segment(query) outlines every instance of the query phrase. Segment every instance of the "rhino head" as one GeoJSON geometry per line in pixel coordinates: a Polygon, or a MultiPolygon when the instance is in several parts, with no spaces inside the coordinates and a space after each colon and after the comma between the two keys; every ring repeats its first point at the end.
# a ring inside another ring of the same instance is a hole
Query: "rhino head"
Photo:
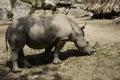
{"type": "Polygon", "coordinates": [[[75,46],[78,48],[80,52],[85,53],[90,55],[91,54],[94,52],[91,45],[89,41],[86,40],[84,32],[85,27],[87,23],[84,24],[84,25],[79,28],[79,32],[77,33],[76,33],[74,41],[75,46]]]}

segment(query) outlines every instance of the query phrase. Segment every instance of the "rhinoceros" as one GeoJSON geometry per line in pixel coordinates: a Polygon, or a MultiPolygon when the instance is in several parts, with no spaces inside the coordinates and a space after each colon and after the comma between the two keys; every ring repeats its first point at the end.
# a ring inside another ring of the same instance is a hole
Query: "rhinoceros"
{"type": "Polygon", "coordinates": [[[22,18],[17,19],[16,21],[11,23],[7,29],[6,34],[6,46],[8,49],[7,43],[9,43],[9,46],[11,50],[11,54],[10,61],[11,61],[13,65],[12,70],[13,72],[17,72],[22,71],[21,68],[18,67],[18,58],[22,58],[23,62],[26,67],[30,67],[30,65],[26,59],[25,58],[23,50],[24,46],[26,45],[31,48],[36,49],[45,49],[45,53],[49,53],[53,48],[54,46],[54,56],[53,63],[60,63],[61,61],[59,58],[59,54],[61,49],[63,48],[64,44],[68,41],[74,42],[75,46],[77,47],[79,51],[89,53],[87,54],[91,54],[92,53],[92,49],[90,44],[89,41],[87,41],[85,37],[84,30],[86,24],[81,26],[79,26],[77,22],[73,19],[65,15],[59,14],[55,15],[47,16],[40,16],[34,17],[36,16],[30,16],[22,18]]]}

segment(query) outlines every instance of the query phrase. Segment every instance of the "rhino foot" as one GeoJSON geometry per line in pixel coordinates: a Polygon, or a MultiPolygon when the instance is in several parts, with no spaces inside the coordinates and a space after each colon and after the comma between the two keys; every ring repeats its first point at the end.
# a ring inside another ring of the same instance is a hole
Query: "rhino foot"
{"type": "Polygon", "coordinates": [[[13,68],[12,71],[13,73],[22,72],[22,69],[18,68],[13,68]]]}
{"type": "Polygon", "coordinates": [[[31,68],[32,67],[31,64],[30,65],[26,59],[24,62],[24,66],[28,68],[31,68]]]}
{"type": "Polygon", "coordinates": [[[53,63],[56,64],[63,62],[58,58],[54,58],[53,63]]]}

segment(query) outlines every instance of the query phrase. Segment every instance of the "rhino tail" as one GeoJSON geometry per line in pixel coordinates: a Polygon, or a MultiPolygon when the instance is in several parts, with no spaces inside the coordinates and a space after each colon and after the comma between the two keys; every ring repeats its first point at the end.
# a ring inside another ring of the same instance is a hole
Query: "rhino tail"
{"type": "Polygon", "coordinates": [[[6,31],[5,37],[5,41],[6,47],[6,51],[8,51],[8,47],[7,40],[7,33],[6,31]]]}

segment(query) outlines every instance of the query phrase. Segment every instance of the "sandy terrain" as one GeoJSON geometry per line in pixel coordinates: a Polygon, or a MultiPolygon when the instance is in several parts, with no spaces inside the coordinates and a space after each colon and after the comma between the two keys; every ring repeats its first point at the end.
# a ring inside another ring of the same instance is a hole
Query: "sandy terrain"
{"type": "Polygon", "coordinates": [[[112,20],[83,20],[77,19],[77,21],[81,24],[83,24],[85,22],[89,23],[88,24],[85,29],[86,38],[88,38],[91,42],[93,44],[97,43],[96,44],[95,48],[99,48],[100,50],[89,56],[83,55],[77,52],[76,48],[74,47],[73,43],[69,42],[67,43],[63,49],[61,54],[60,57],[63,61],[61,64],[55,65],[50,62],[44,62],[42,54],[43,50],[35,50],[27,48],[25,48],[25,52],[27,56],[26,56],[28,60],[33,66],[33,67],[28,69],[24,68],[23,67],[23,72],[19,73],[16,74],[16,73],[9,72],[9,68],[8,68],[4,66],[6,61],[8,60],[10,55],[10,50],[8,53],[5,49],[5,41],[4,39],[5,31],[8,26],[7,24],[4,24],[0,22],[1,26],[0,24],[0,80],[120,80],[120,25],[116,25],[112,23],[112,20]]]}

